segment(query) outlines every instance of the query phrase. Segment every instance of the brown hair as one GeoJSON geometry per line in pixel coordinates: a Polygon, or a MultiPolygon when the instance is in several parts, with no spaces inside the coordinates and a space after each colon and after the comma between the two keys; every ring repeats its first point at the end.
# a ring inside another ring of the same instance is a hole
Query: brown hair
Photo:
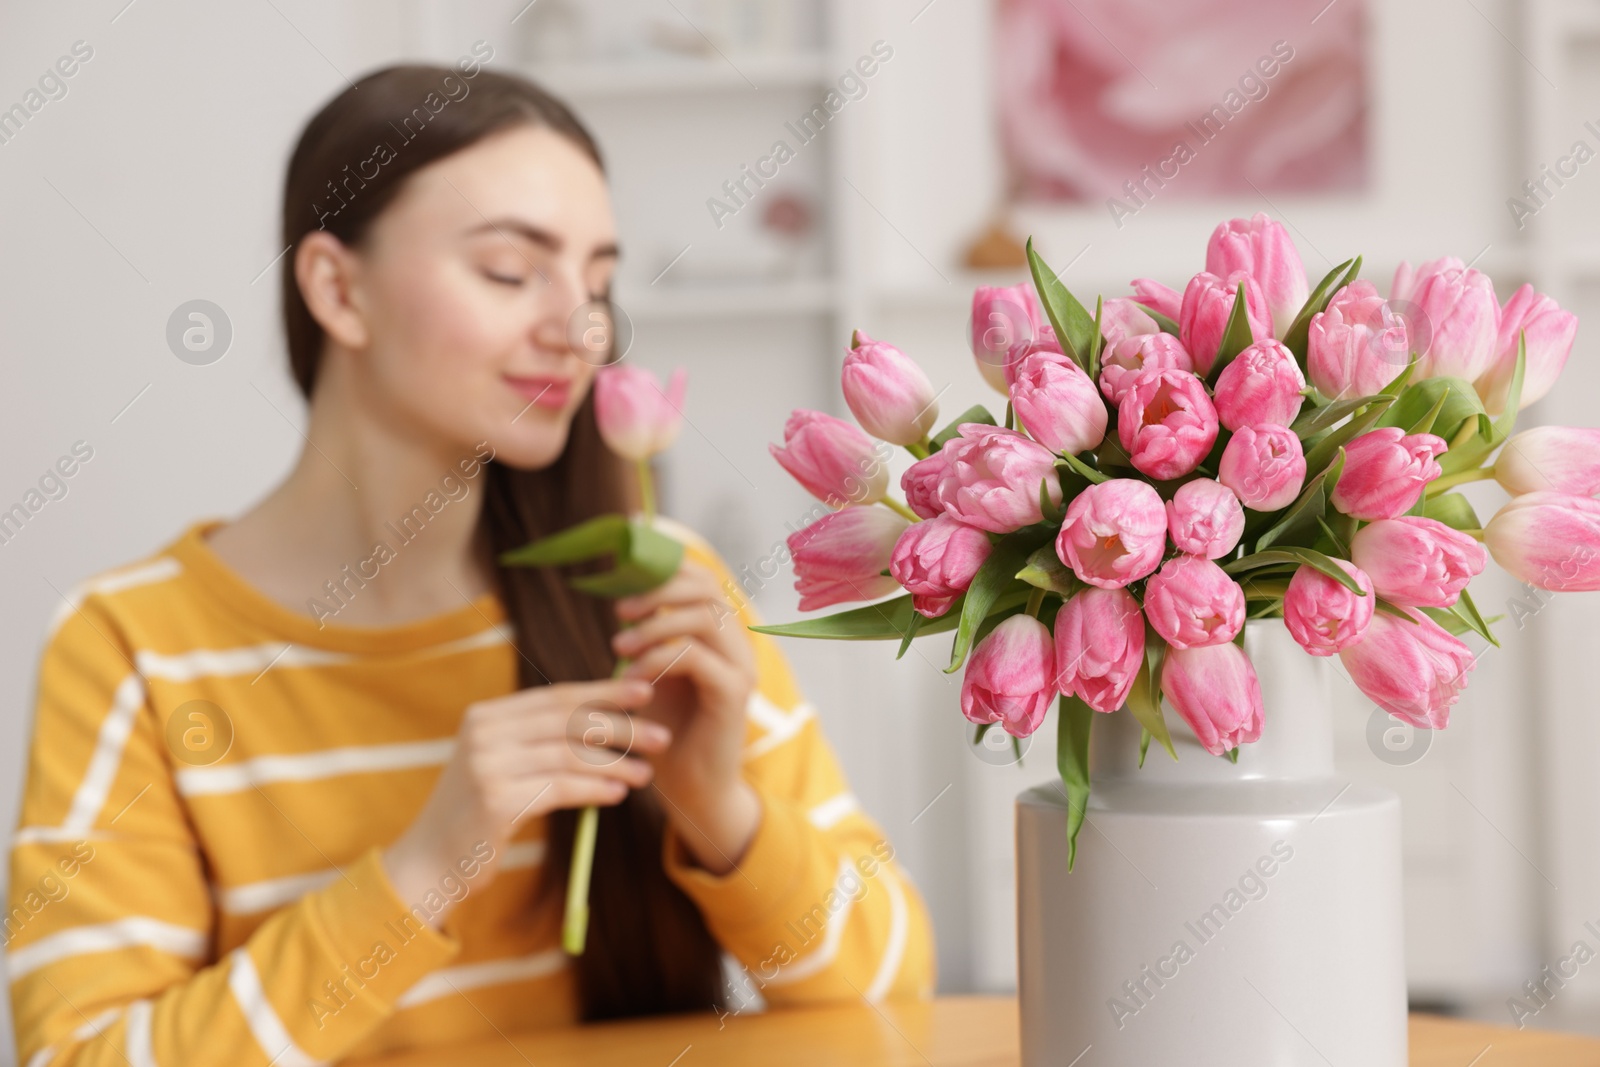
{"type": "MultiPolygon", "coordinates": [[[[325,339],[300,292],[294,273],[294,248],[307,233],[321,228],[355,248],[410,173],[494,134],[523,124],[547,128],[566,138],[602,167],[597,144],[567,106],[525,78],[486,71],[465,59],[459,68],[399,64],[369,74],[326,104],[306,125],[292,154],[285,181],[283,211],[282,312],[292,373],[307,399],[313,392],[325,339]]],[[[478,530],[479,547],[494,568],[500,594],[516,632],[521,686],[609,677],[616,662],[609,642],[618,627],[612,601],[574,592],[555,569],[503,567],[493,562],[498,553],[599,514],[629,510],[636,488],[625,465],[605,448],[597,431],[592,391],[577,410],[563,454],[545,470],[519,470],[491,460],[485,478],[486,499],[478,530]]],[[[653,790],[642,790],[600,814],[587,949],[575,962],[583,1019],[595,1019],[722,1007],[725,1003],[720,951],[697,908],[666,875],[661,862],[665,819],[653,790]]],[[[534,906],[561,910],[577,811],[560,810],[549,816],[545,867],[534,906]]]]}

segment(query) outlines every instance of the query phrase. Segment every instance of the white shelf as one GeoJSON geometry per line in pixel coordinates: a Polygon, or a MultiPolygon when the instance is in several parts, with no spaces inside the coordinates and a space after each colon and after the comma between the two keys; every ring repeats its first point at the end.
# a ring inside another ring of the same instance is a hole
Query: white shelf
{"type": "Polygon", "coordinates": [[[701,58],[648,57],[629,60],[601,60],[576,63],[531,61],[522,66],[529,75],[558,94],[590,100],[746,90],[819,87],[829,80],[822,54],[772,55],[736,55],[701,58]]]}
{"type": "Polygon", "coordinates": [[[702,319],[735,319],[759,316],[824,314],[834,312],[837,303],[833,284],[828,279],[797,279],[778,281],[710,283],[703,282],[655,286],[632,293],[619,293],[619,305],[636,321],[688,321],[702,319]]]}

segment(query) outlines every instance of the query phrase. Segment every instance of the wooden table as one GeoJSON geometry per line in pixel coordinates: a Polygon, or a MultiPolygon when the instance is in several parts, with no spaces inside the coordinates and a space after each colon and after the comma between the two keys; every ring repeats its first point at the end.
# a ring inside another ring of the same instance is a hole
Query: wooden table
{"type": "MultiPolygon", "coordinates": [[[[931,1001],[889,1002],[876,1007],[854,1004],[738,1016],[690,1015],[568,1028],[362,1062],[369,1067],[433,1067],[468,1063],[480,1067],[621,1067],[698,1067],[757,1064],[767,1067],[826,1067],[855,1064],[891,1067],[1015,1067],[1019,1063],[1017,1004],[1013,997],[944,997],[931,1001]]],[[[1528,1030],[1521,1031],[1418,1014],[1411,1019],[1410,1064],[1419,1067],[1600,1067],[1600,1040],[1528,1030]]]]}

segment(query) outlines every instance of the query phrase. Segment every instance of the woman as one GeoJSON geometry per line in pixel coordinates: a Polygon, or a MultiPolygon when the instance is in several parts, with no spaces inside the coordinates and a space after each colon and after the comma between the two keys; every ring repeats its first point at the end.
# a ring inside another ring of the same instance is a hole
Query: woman
{"type": "Polygon", "coordinates": [[[570,342],[568,323],[607,296],[618,249],[597,148],[569,110],[531,84],[463,61],[458,70],[411,65],[375,72],[332,101],[307,126],[288,166],[284,204],[283,314],[293,375],[311,404],[306,447],[285,482],[237,522],[201,522],[151,559],[90,581],[61,614],[43,658],[27,788],[12,859],[8,960],[19,1051],[32,1064],[304,1064],[602,1017],[729,1007],[723,956],[741,965],[769,1004],[930,992],[934,968],[925,909],[876,826],[861,814],[776,648],[722,600],[726,570],[702,540],[678,527],[690,546],[679,572],[655,592],[615,602],[575,593],[552,571],[497,567],[496,553],[599,513],[631,509],[636,488],[599,441],[590,386],[596,369],[570,342]],[[569,959],[557,945],[575,808],[602,804],[587,952],[569,959]]]}

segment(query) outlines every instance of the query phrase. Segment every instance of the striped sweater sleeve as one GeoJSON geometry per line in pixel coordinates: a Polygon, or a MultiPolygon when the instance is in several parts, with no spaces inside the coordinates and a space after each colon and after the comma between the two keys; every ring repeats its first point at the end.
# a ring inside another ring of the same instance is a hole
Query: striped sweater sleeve
{"type": "MultiPolygon", "coordinates": [[[[857,804],[811,706],[804,702],[775,639],[747,631],[756,651],[759,680],[748,711],[745,777],[763,803],[762,822],[735,870],[716,876],[696,865],[676,835],[667,836],[662,850],[668,875],[697,903],[714,937],[741,965],[768,1005],[777,1006],[862,997],[874,1002],[888,996],[931,996],[935,980],[933,937],[925,905],[880,828],[857,804]]],[[[690,551],[717,573],[742,626],[760,622],[721,562],[707,547],[690,551]]]]}
{"type": "Polygon", "coordinates": [[[412,916],[383,873],[376,847],[343,866],[342,877],[274,913],[243,944],[217,960],[213,940],[215,916],[205,865],[176,789],[166,721],[175,709],[152,708],[129,646],[109,613],[92,597],[54,635],[41,658],[34,732],[19,826],[11,851],[6,958],[18,1053],[26,1065],[268,1064],[291,1067],[337,1059],[388,1018],[402,992],[456,953],[458,943],[412,916]]]}

